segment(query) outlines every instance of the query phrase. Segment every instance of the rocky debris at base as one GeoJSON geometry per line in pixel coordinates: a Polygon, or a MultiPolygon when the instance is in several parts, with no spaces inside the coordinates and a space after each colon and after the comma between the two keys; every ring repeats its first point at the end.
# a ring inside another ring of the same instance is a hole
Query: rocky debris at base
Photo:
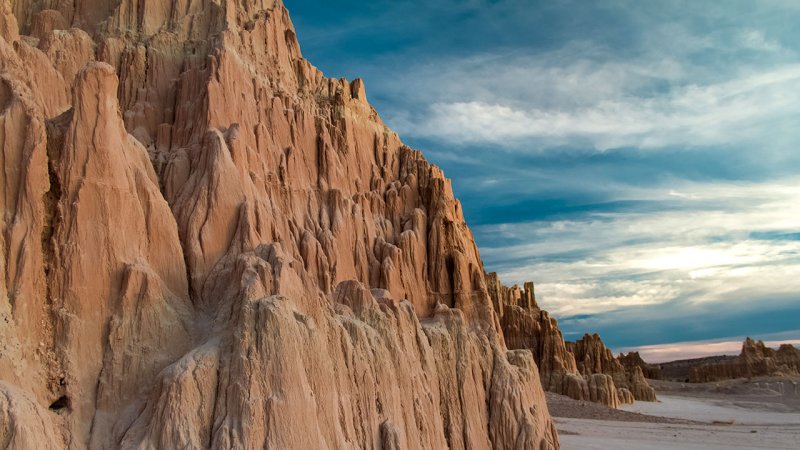
{"type": "Polygon", "coordinates": [[[700,422],[689,420],[655,416],[622,410],[609,407],[605,405],[585,400],[576,400],[564,395],[558,394],[551,392],[547,392],[546,395],[548,406],[552,416],[556,418],[569,418],[627,422],[659,423],[672,424],[699,424],[700,422]]]}

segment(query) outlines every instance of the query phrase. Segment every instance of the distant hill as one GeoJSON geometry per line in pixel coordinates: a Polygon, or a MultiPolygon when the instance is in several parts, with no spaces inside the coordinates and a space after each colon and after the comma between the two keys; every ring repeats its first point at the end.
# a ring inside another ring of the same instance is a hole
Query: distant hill
{"type": "Polygon", "coordinates": [[[737,359],[737,356],[725,355],[718,355],[698,358],[679,360],[660,364],[663,380],[689,382],[690,374],[692,368],[705,365],[729,362],[737,359]]]}
{"type": "Polygon", "coordinates": [[[763,341],[756,341],[748,337],[743,343],[740,355],[736,356],[724,355],[674,361],[666,363],[660,365],[663,378],[666,380],[698,383],[740,378],[748,378],[760,376],[800,376],[800,350],[789,344],[783,344],[777,350],[767,347],[763,341]]]}

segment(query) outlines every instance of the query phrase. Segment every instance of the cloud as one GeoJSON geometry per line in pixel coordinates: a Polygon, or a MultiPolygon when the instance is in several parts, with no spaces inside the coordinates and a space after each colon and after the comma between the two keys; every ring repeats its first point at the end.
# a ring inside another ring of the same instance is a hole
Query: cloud
{"type": "Polygon", "coordinates": [[[758,30],[748,30],[742,33],[742,42],[744,47],[755,50],[767,52],[779,52],[786,49],[778,42],[767,38],[763,32],[758,30]]]}
{"type": "MultiPolygon", "coordinates": [[[[578,10],[570,21],[558,15],[547,16],[548,7],[538,13],[557,23],[565,22],[565,31],[546,28],[561,40],[541,44],[542,37],[522,31],[507,34],[517,39],[490,48],[466,52],[454,45],[451,54],[389,54],[367,69],[387,107],[382,109],[387,122],[405,137],[431,140],[454,146],[487,145],[520,152],[575,148],[602,150],[630,147],[652,149],[678,146],[691,148],[739,143],[764,143],[779,129],[799,139],[798,132],[784,122],[800,113],[800,66],[795,48],[783,42],[797,36],[776,26],[779,17],[787,15],[779,1],[768,8],[742,0],[723,7],[687,2],[643,5],[639,2],[611,1],[578,10]],[[597,23],[605,14],[615,19],[607,25],[597,23]],[[757,20],[737,13],[748,10],[757,20]]],[[[516,16],[543,19],[512,0],[482,5],[484,17],[499,21],[495,28],[509,27],[519,18],[499,12],[515,6],[516,16]]],[[[471,33],[462,29],[457,35],[480,36],[488,25],[482,22],[471,33]]],[[[453,26],[443,19],[443,29],[453,26]]]]}
{"type": "MultiPolygon", "coordinates": [[[[627,147],[647,149],[680,146],[696,147],[739,143],[743,140],[756,141],[768,137],[774,123],[791,116],[800,116],[800,65],[788,65],[716,84],[679,86],[663,93],[646,96],[625,94],[606,99],[583,99],[580,106],[537,108],[535,104],[527,106],[479,101],[440,102],[432,104],[425,113],[414,120],[398,121],[401,132],[407,135],[440,139],[453,144],[488,144],[523,149],[565,146],[587,146],[600,150],[627,147]]],[[[547,83],[556,90],[570,90],[563,84],[593,86],[589,80],[575,81],[569,76],[560,76],[547,83]]],[[[611,82],[597,86],[597,91],[614,91],[619,88],[611,82]]],[[[542,74],[530,73],[522,78],[535,79],[542,74]]]]}
{"type": "Polygon", "coordinates": [[[484,225],[474,228],[479,240],[485,235],[492,235],[496,245],[482,245],[481,252],[489,270],[498,271],[503,279],[514,284],[529,280],[537,281],[537,294],[542,305],[558,317],[599,314],[636,306],[665,304],[680,300],[688,310],[702,304],[725,304],[731,307],[737,302],[797,295],[800,272],[800,240],[791,238],[800,230],[800,180],[795,178],[771,183],[686,183],[668,188],[641,189],[637,194],[641,200],[671,202],[672,206],[653,213],[587,211],[573,219],[484,225]],[[674,192],[686,193],[676,199],[674,192]]]}

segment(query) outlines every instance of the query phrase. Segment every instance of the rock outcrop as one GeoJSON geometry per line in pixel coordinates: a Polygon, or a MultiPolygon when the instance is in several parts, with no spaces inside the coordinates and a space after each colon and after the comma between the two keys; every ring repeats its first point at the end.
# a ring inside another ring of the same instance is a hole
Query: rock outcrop
{"type": "Polygon", "coordinates": [[[728,360],[709,364],[701,364],[691,367],[689,374],[689,380],[694,383],[709,382],[740,378],[750,378],[762,376],[800,376],[800,350],[790,344],[783,344],[777,350],[767,347],[763,341],[756,341],[748,337],[743,343],[741,352],[739,356],[728,360]]]}
{"type": "Polygon", "coordinates": [[[546,405],[537,367],[531,352],[507,350],[474,240],[445,175],[384,125],[367,101],[364,82],[329,79],[303,58],[287,11],[279,0],[69,1],[0,0],[0,154],[5,175],[0,180],[0,417],[0,445],[11,448],[518,448],[557,449],[558,439],[546,405]]]}
{"type": "Polygon", "coordinates": [[[639,367],[646,379],[657,380],[663,380],[663,374],[660,366],[656,364],[650,364],[644,361],[638,352],[630,352],[626,354],[622,352],[618,357],[619,362],[624,366],[626,371],[634,371],[635,367],[639,367]]]}
{"type": "Polygon", "coordinates": [[[604,374],[612,378],[617,389],[623,389],[632,395],[634,400],[645,401],[657,401],[654,389],[648,384],[640,367],[634,366],[628,370],[613,354],[605,345],[598,334],[586,334],[583,338],[575,342],[568,342],[567,347],[575,356],[579,372],[585,375],[592,374],[604,374]]]}
{"type": "Polygon", "coordinates": [[[486,278],[493,306],[500,320],[504,338],[509,349],[528,349],[537,363],[544,389],[580,400],[588,400],[616,408],[621,404],[631,403],[635,400],[656,401],[655,391],[648,384],[639,366],[627,368],[607,349],[598,335],[587,335],[577,343],[565,342],[556,320],[538,306],[535,296],[533,283],[527,282],[522,289],[518,286],[509,287],[503,286],[496,273],[487,273],[486,278]]]}
{"type": "Polygon", "coordinates": [[[664,380],[686,383],[690,383],[690,373],[693,368],[701,365],[722,363],[729,362],[736,360],[739,356],[723,355],[705,357],[688,359],[659,363],[658,366],[661,370],[662,376],[664,380]]]}
{"type": "MultiPolygon", "coordinates": [[[[549,391],[567,395],[576,399],[590,399],[589,380],[584,379],[577,371],[574,356],[567,350],[556,319],[549,317],[547,312],[539,309],[527,310],[515,305],[504,305],[505,313],[501,320],[506,345],[511,349],[529,350],[533,356],[538,368],[544,389],[549,391]]],[[[617,407],[617,403],[608,399],[600,402],[617,407]]]]}

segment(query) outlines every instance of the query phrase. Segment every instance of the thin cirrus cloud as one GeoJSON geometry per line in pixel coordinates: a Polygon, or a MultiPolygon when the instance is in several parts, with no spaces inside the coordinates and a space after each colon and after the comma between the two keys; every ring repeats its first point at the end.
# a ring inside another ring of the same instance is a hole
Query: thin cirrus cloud
{"type": "MultiPolygon", "coordinates": [[[[439,140],[456,145],[485,144],[523,151],[557,147],[589,146],[598,150],[628,147],[651,149],[679,146],[697,147],[754,141],[768,137],[775,125],[789,117],[800,117],[800,64],[790,64],[717,83],[703,85],[691,84],[672,87],[663,92],[626,92],[613,77],[614,70],[605,69],[609,73],[604,76],[583,67],[562,71],[547,70],[542,74],[531,68],[530,73],[518,74],[521,79],[546,79],[533,84],[532,88],[568,92],[575,86],[582,86],[586,97],[549,105],[521,104],[511,101],[464,100],[435,102],[419,115],[393,118],[401,133],[406,135],[439,140]],[[601,97],[597,92],[607,92],[601,97]]],[[[629,81],[632,87],[646,82],[629,81]]],[[[507,70],[517,72],[520,68],[514,67],[507,70]]]]}
{"type": "Polygon", "coordinates": [[[406,136],[436,140],[454,146],[487,145],[523,152],[579,147],[600,150],[620,148],[658,149],[677,146],[698,147],[762,141],[774,135],[776,129],[791,131],[790,119],[800,116],[800,61],[795,50],[782,44],[764,25],[746,23],[703,30],[691,25],[691,16],[681,21],[661,23],[634,14],[630,22],[639,22],[644,31],[621,48],[579,34],[555,48],[511,47],[457,57],[440,57],[432,62],[415,62],[405,69],[404,77],[382,76],[392,84],[377,87],[391,98],[387,121],[406,136]],[[422,102],[408,101],[408,93],[413,91],[422,102]]]}

